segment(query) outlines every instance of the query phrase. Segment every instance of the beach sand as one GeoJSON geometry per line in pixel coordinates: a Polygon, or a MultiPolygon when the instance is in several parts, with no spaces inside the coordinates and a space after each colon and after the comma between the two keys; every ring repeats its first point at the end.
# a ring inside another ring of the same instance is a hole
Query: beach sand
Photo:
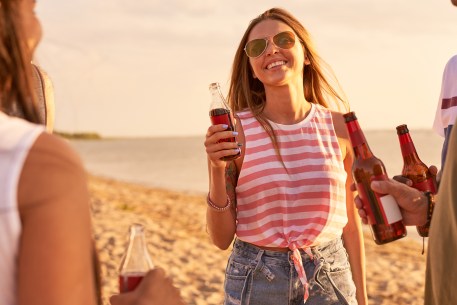
{"type": "MultiPolygon", "coordinates": [[[[205,305],[222,304],[224,272],[230,250],[222,251],[211,244],[205,229],[205,217],[206,205],[204,195],[170,191],[146,187],[92,176],[89,184],[91,195],[94,235],[101,260],[103,291],[106,305],[110,295],[118,292],[118,268],[126,243],[129,224],[142,223],[147,229],[148,248],[155,265],[164,268],[173,279],[176,286],[180,288],[183,297],[188,305],[205,305]]],[[[365,232],[365,239],[367,270],[367,285],[370,305],[382,305],[423,304],[423,298],[426,255],[421,255],[422,245],[414,240],[404,239],[385,245],[379,246],[374,243],[369,232],[365,232]]]]}

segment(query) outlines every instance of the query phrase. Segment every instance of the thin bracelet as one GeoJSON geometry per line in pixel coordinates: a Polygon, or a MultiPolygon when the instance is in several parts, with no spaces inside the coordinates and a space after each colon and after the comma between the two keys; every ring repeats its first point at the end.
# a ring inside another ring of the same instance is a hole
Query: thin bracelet
{"type": "Polygon", "coordinates": [[[213,209],[217,212],[223,212],[229,209],[231,205],[231,201],[228,195],[227,196],[227,202],[225,206],[224,207],[220,207],[215,204],[210,199],[210,195],[208,192],[207,199],[207,203],[209,207],[213,209]]]}

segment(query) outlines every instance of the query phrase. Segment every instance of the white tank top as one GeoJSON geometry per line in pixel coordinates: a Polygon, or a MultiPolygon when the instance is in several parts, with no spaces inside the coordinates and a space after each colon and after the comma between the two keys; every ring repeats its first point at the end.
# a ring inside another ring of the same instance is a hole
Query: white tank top
{"type": "Polygon", "coordinates": [[[7,304],[12,305],[17,304],[17,262],[18,248],[21,231],[21,224],[18,210],[17,199],[17,191],[19,179],[22,171],[23,165],[29,150],[37,138],[44,130],[42,126],[29,123],[21,119],[9,117],[0,111],[0,270],[2,274],[0,277],[0,304],[7,304]]]}

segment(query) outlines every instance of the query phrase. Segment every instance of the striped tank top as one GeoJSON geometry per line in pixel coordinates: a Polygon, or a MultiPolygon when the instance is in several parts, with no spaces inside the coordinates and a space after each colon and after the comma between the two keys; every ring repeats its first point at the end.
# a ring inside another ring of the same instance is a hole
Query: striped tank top
{"type": "Polygon", "coordinates": [[[275,247],[287,247],[293,250],[313,246],[341,237],[343,228],[347,222],[345,182],[347,177],[343,162],[343,158],[333,125],[332,114],[329,110],[319,105],[313,103],[309,114],[302,122],[291,125],[283,125],[270,122],[277,138],[279,149],[284,165],[281,162],[267,133],[249,110],[240,112],[238,116],[243,128],[246,140],[244,160],[240,172],[236,189],[237,205],[237,225],[236,234],[239,239],[258,246],[275,247]]]}

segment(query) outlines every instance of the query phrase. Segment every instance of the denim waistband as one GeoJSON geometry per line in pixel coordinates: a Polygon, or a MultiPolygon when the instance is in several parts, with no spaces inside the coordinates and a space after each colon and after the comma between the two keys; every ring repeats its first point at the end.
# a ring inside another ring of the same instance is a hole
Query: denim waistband
{"type": "MultiPolygon", "coordinates": [[[[249,257],[256,258],[259,252],[263,251],[263,257],[282,259],[288,261],[293,251],[291,249],[287,252],[282,252],[262,249],[250,243],[245,242],[237,238],[233,244],[233,251],[237,254],[242,255],[249,258],[249,257]]],[[[341,249],[343,246],[342,238],[336,238],[336,239],[326,242],[316,246],[308,247],[314,257],[312,258],[306,253],[304,249],[300,249],[300,251],[303,261],[310,260],[326,256],[331,254],[341,249]]]]}
{"type": "Polygon", "coordinates": [[[320,274],[326,277],[341,303],[339,304],[350,304],[339,288],[337,284],[330,273],[331,266],[327,260],[344,247],[342,238],[340,237],[333,240],[323,243],[319,245],[293,251],[283,252],[263,249],[239,239],[234,240],[232,255],[240,256],[250,261],[252,268],[263,274],[270,281],[275,278],[274,270],[275,266],[294,266],[298,277],[303,285],[304,292],[303,297],[305,303],[309,296],[309,279],[313,279],[315,285],[322,287],[318,279],[320,274]],[[308,266],[305,271],[305,265],[308,266]]]}

